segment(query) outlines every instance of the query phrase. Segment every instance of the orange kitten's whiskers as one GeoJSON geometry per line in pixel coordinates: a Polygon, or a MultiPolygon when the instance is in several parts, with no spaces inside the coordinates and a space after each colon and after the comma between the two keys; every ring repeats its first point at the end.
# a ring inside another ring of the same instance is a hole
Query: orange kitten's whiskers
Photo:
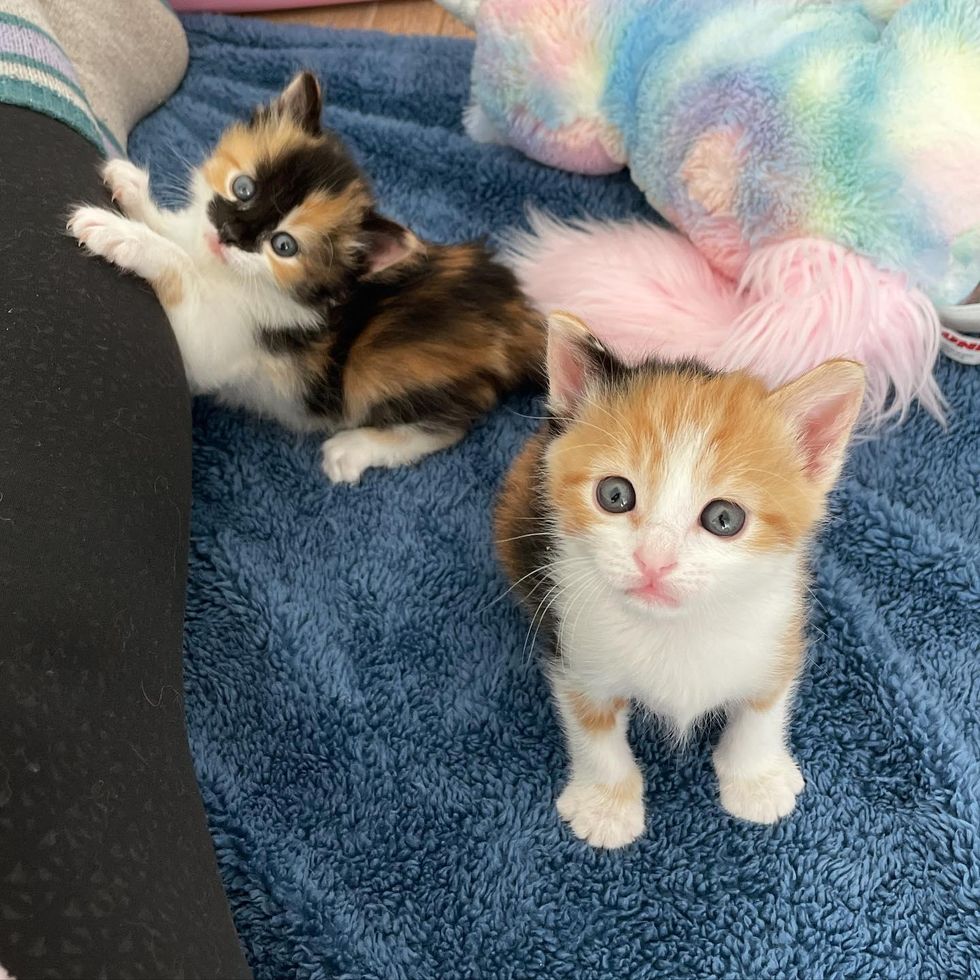
{"type": "Polygon", "coordinates": [[[495,605],[517,588],[527,579],[537,575],[545,580],[561,566],[572,566],[577,563],[582,563],[585,559],[571,558],[560,558],[551,561],[527,572],[521,579],[515,582],[505,591],[477,610],[479,612],[483,612],[495,605]]]}

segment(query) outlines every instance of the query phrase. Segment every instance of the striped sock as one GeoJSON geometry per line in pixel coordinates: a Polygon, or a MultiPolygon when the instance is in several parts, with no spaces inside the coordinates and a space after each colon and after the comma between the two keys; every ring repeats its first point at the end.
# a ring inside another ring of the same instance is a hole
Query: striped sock
{"type": "Polygon", "coordinates": [[[110,155],[124,154],[128,132],[138,119],[160,104],[178,85],[187,65],[187,42],[178,20],[160,0],[86,0],[77,3],[60,0],[0,0],[0,102],[27,107],[51,116],[73,127],[110,155]]]}

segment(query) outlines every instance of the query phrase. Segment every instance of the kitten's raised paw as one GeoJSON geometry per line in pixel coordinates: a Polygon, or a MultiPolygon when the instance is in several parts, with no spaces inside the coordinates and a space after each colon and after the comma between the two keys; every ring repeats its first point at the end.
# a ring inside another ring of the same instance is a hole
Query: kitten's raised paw
{"type": "Polygon", "coordinates": [[[643,833],[645,825],[642,778],[638,775],[617,785],[604,785],[573,779],[559,796],[557,806],[559,814],[570,826],[574,834],[594,847],[613,849],[627,846],[643,833]]]}
{"type": "Polygon", "coordinates": [[[115,159],[107,162],[102,168],[102,177],[111,194],[112,200],[129,216],[139,218],[142,207],[149,197],[149,174],[127,160],[115,159]]]}
{"type": "Polygon", "coordinates": [[[131,231],[130,222],[125,218],[107,209],[91,207],[79,207],[72,213],[67,226],[70,233],[91,252],[125,268],[131,267],[138,257],[140,243],[131,231]]]}
{"type": "Polygon", "coordinates": [[[737,818],[758,823],[771,824],[792,812],[795,807],[796,798],[803,790],[805,783],[799,768],[789,754],[785,753],[764,769],[751,775],[733,773],[716,754],[715,767],[719,779],[720,801],[723,808],[737,818]]]}

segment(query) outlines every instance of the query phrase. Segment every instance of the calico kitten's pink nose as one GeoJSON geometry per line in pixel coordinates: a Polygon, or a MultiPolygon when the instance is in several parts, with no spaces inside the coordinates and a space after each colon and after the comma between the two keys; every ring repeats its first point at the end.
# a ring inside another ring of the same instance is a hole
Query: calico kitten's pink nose
{"type": "Polygon", "coordinates": [[[633,557],[640,571],[649,582],[659,581],[671,573],[678,566],[675,556],[654,552],[648,552],[641,548],[637,548],[633,553],[633,557]]]}
{"type": "Polygon", "coordinates": [[[223,261],[225,261],[225,251],[224,247],[221,243],[217,233],[213,230],[205,233],[205,241],[208,248],[212,254],[223,261]]]}

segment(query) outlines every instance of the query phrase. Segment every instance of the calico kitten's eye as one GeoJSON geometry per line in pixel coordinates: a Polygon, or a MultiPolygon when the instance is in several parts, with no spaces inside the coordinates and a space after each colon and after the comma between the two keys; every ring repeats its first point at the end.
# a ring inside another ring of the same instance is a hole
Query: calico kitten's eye
{"type": "Polygon", "coordinates": [[[726,500],[717,499],[710,502],[701,513],[700,520],[702,527],[714,535],[722,537],[728,537],[736,535],[744,525],[746,515],[743,509],[736,503],[726,500]]]}
{"type": "Polygon", "coordinates": [[[271,245],[276,254],[281,257],[291,257],[297,254],[298,248],[297,242],[290,233],[280,232],[272,236],[271,245]]]}
{"type": "Polygon", "coordinates": [[[256,186],[254,180],[248,176],[243,174],[236,177],[232,184],[232,192],[239,201],[243,202],[247,202],[254,197],[256,190],[256,186]]]}
{"type": "Polygon", "coordinates": [[[634,509],[636,502],[636,497],[634,487],[626,478],[619,476],[611,476],[600,480],[596,487],[596,498],[600,507],[610,513],[624,513],[634,509]]]}

